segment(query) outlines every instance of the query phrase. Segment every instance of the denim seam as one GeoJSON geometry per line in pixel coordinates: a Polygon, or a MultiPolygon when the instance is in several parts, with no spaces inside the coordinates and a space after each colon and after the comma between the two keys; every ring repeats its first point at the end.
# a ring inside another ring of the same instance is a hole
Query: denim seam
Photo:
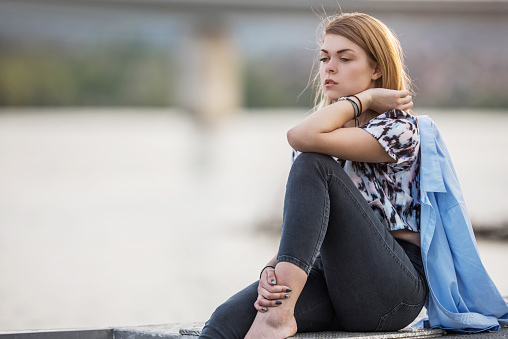
{"type": "MultiPolygon", "coordinates": [[[[314,247],[314,251],[310,262],[313,264],[319,252],[323,242],[326,235],[326,231],[328,226],[330,206],[330,203],[328,194],[324,194],[324,200],[323,204],[324,204],[323,214],[321,220],[321,224],[319,228],[319,234],[317,240],[317,242],[314,247]]],[[[327,193],[329,191],[328,186],[326,189],[327,193]]],[[[311,267],[307,273],[309,274],[311,267]]],[[[327,182],[326,179],[322,181],[327,182]]],[[[322,178],[325,179],[327,178],[322,178]]]]}
{"type": "Polygon", "coordinates": [[[385,240],[379,232],[379,230],[374,226],[374,222],[370,217],[365,211],[361,205],[353,195],[350,189],[344,184],[340,178],[335,175],[332,173],[327,175],[328,178],[333,178],[336,183],[340,185],[344,188],[344,192],[346,192],[355,205],[356,204],[360,208],[361,212],[369,222],[368,223],[375,233],[380,240],[384,247],[396,261],[401,268],[406,272],[406,274],[417,282],[417,283],[422,281],[411,272],[404,264],[395,254],[393,250],[389,247],[385,240]]]}
{"type": "Polygon", "coordinates": [[[277,258],[277,263],[282,262],[288,262],[293,264],[304,270],[308,276],[312,267],[307,263],[302,260],[289,255],[278,255],[277,258]]]}
{"type": "Polygon", "coordinates": [[[407,310],[410,309],[415,308],[413,309],[422,308],[423,306],[423,302],[421,302],[417,304],[413,304],[407,303],[403,301],[401,301],[389,311],[379,318],[378,324],[375,331],[382,331],[383,328],[386,324],[387,319],[388,319],[391,314],[392,313],[400,308],[407,310]]]}
{"type": "MultiPolygon", "coordinates": [[[[318,237],[317,242],[314,247],[314,252],[311,259],[311,263],[315,263],[314,262],[319,252],[325,237],[329,219],[330,204],[329,200],[328,195],[325,194],[323,216],[322,214],[321,224],[319,228],[319,232],[320,232],[318,237]]],[[[310,272],[310,268],[309,270],[308,274],[310,272]]]]}

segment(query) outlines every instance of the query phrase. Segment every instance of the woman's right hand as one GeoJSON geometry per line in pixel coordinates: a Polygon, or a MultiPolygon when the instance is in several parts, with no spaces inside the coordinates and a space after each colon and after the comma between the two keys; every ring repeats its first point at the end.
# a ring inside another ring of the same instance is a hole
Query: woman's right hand
{"type": "Polygon", "coordinates": [[[276,307],[281,305],[284,300],[290,297],[291,289],[287,286],[281,285],[277,285],[276,282],[275,269],[268,267],[262,273],[261,278],[258,285],[258,297],[255,303],[254,302],[254,307],[260,312],[264,312],[268,311],[268,307],[276,307]]]}

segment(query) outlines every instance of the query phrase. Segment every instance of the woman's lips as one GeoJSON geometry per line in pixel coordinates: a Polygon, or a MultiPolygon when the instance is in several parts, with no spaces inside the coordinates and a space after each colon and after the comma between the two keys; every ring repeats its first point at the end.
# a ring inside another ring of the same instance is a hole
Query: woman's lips
{"type": "Polygon", "coordinates": [[[331,87],[335,85],[336,85],[338,84],[334,81],[330,79],[326,79],[324,83],[324,86],[327,87],[331,87]]]}

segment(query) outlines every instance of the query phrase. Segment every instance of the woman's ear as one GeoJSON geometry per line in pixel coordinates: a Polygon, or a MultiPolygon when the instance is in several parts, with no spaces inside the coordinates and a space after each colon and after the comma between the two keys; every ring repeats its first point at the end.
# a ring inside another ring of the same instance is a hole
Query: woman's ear
{"type": "Polygon", "coordinates": [[[375,70],[374,68],[374,72],[372,76],[372,80],[376,80],[380,78],[382,75],[381,68],[380,70],[379,65],[376,65],[375,70]]]}

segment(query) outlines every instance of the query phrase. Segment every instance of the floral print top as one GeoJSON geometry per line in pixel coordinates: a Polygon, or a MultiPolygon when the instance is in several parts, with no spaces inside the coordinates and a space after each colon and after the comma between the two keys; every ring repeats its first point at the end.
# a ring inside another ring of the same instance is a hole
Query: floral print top
{"type": "MultiPolygon", "coordinates": [[[[338,159],[334,157],[353,181],[373,210],[384,224],[391,230],[407,229],[416,232],[420,232],[420,198],[419,177],[420,159],[419,155],[420,145],[420,138],[417,126],[417,119],[411,115],[401,110],[391,110],[376,117],[360,127],[372,135],[395,161],[394,163],[369,163],[338,159]]],[[[293,161],[300,152],[293,151],[293,161]]]]}

